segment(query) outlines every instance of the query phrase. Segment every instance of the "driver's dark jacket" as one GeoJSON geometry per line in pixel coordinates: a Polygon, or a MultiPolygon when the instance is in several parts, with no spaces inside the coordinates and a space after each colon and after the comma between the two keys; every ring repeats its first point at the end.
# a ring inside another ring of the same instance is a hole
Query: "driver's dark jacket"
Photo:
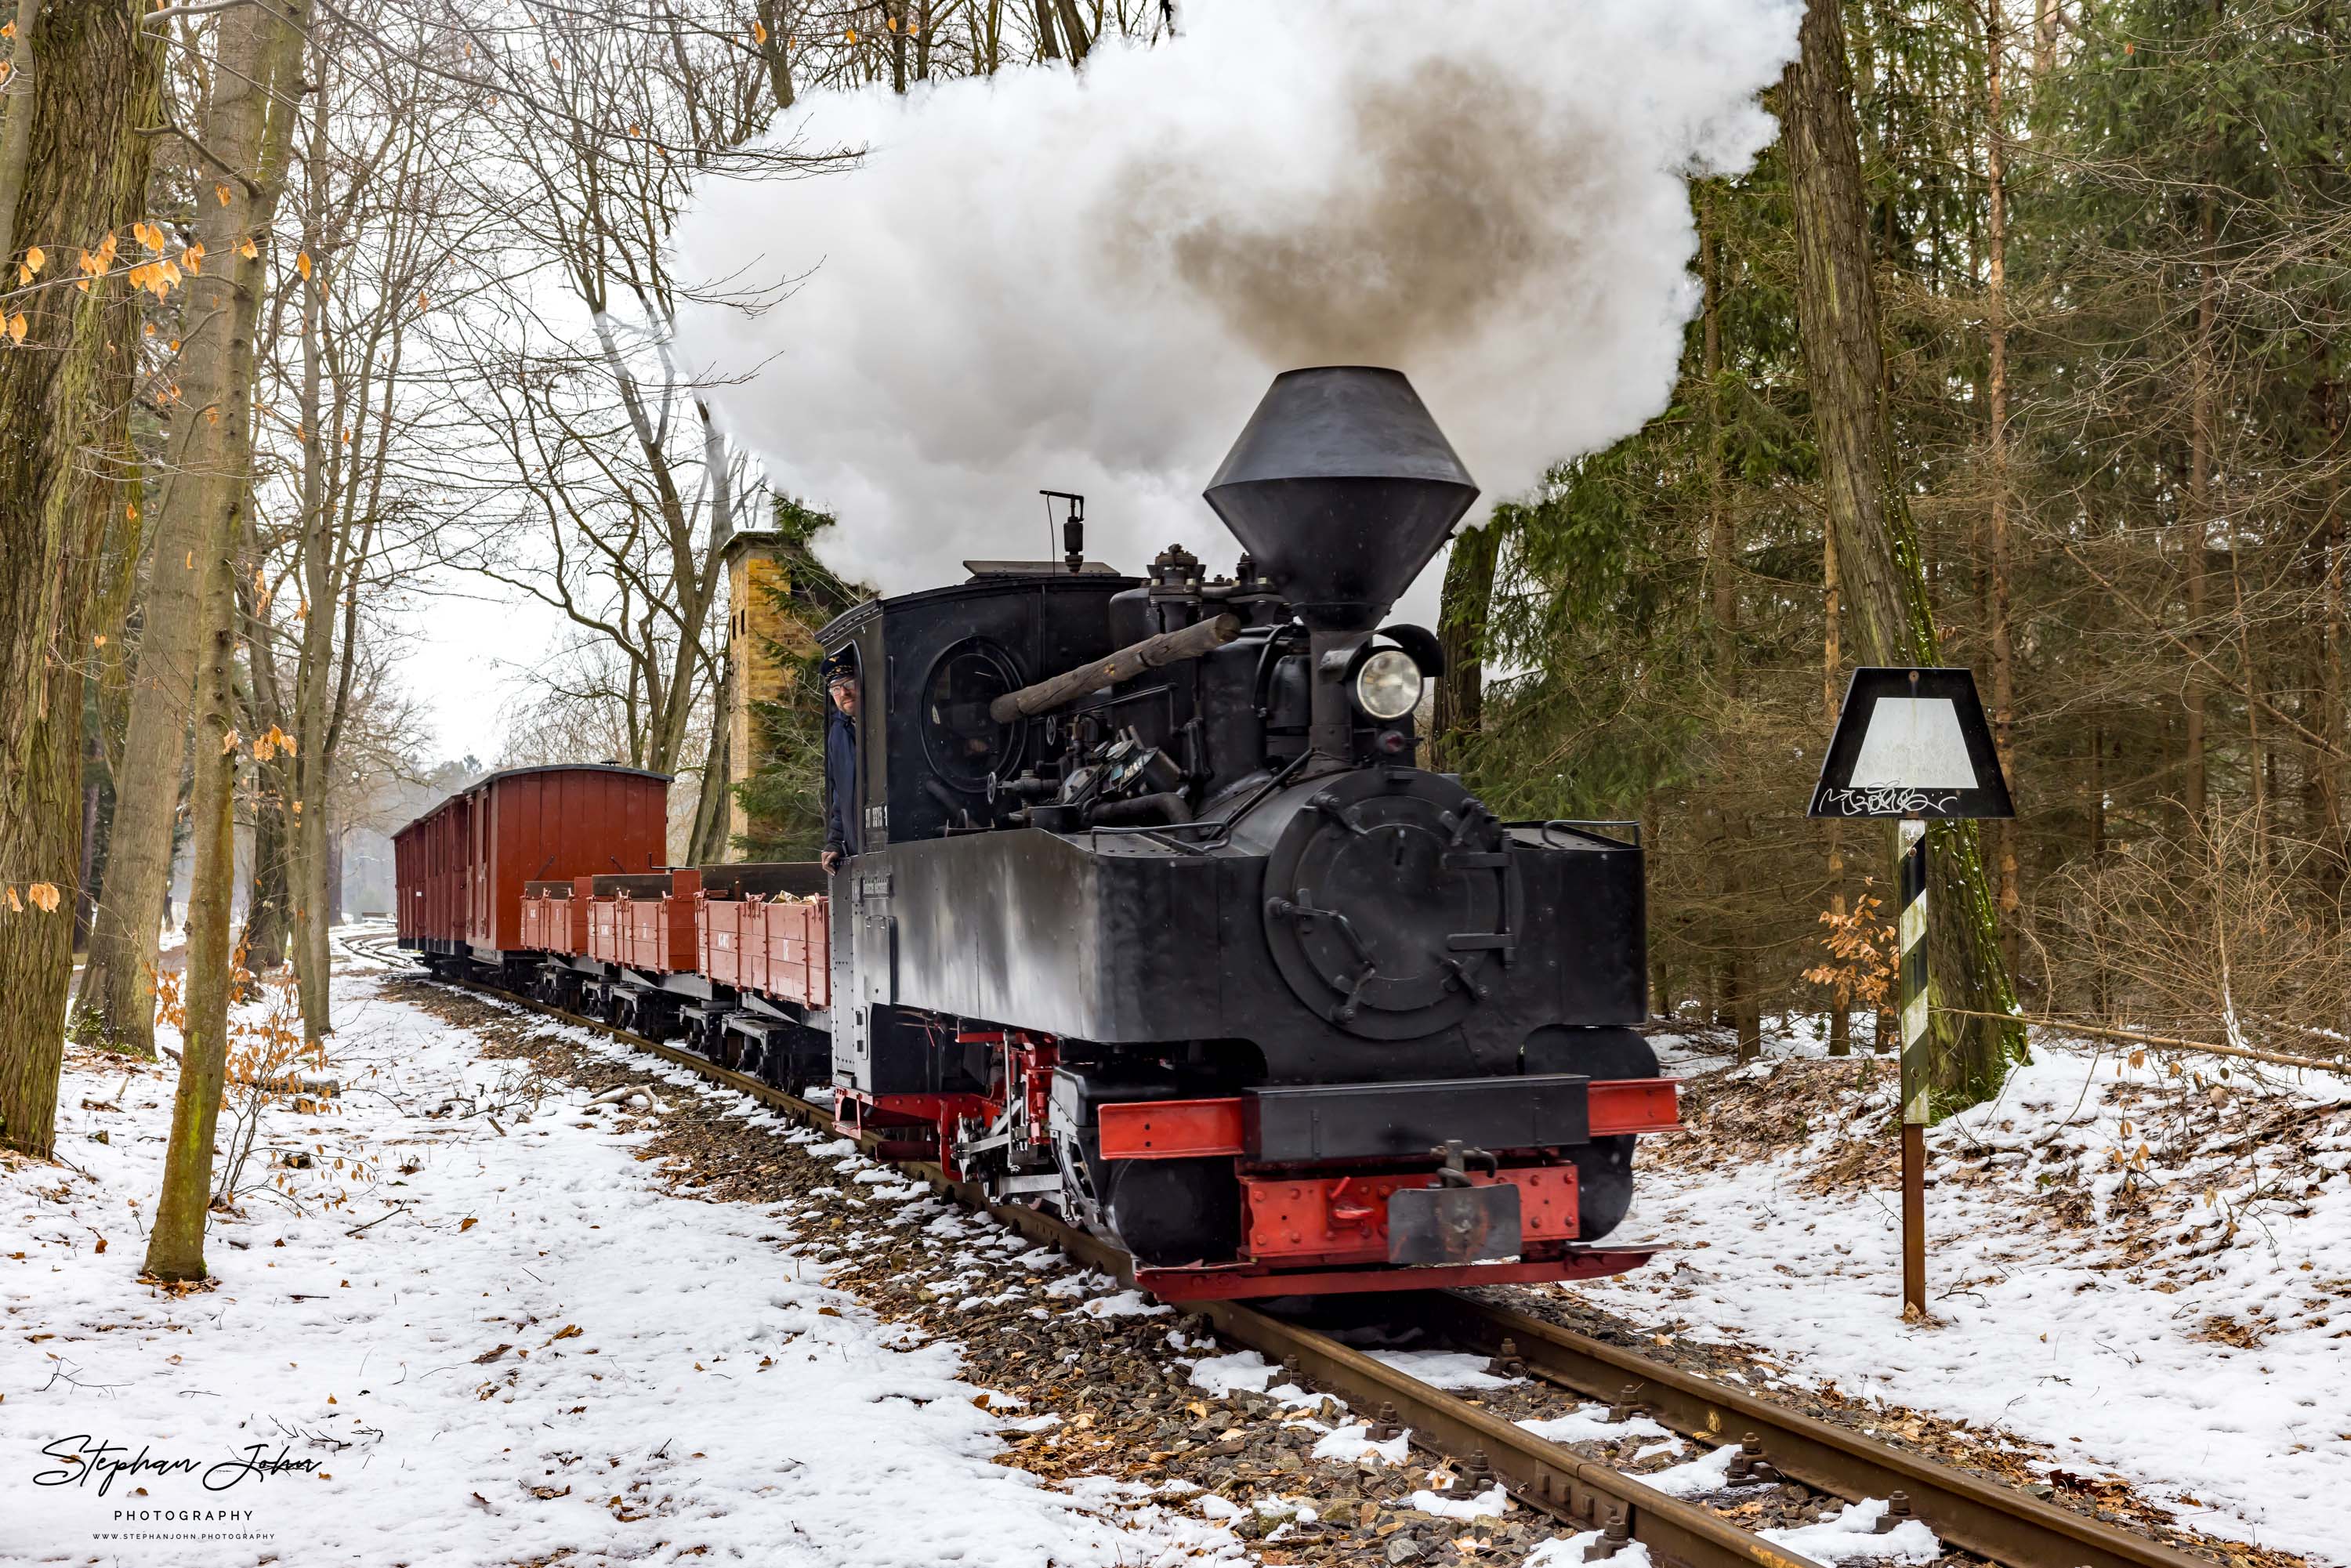
{"type": "Polygon", "coordinates": [[[825,744],[824,775],[826,804],[824,848],[851,856],[861,852],[860,814],[857,803],[855,722],[836,707],[831,712],[825,744]]]}

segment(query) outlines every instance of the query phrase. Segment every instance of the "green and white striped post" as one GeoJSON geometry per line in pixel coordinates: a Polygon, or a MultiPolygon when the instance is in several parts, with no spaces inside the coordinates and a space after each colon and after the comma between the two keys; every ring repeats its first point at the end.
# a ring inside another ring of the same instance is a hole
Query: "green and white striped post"
{"type": "Polygon", "coordinates": [[[1928,958],[1928,821],[2013,817],[2014,807],[1972,676],[1966,668],[1872,667],[1855,669],[1826,750],[1808,816],[1831,819],[1875,818],[1897,820],[1896,998],[1901,1040],[1899,1065],[1903,1301],[1905,1313],[1928,1314],[1925,1270],[1924,1131],[1931,1110],[1930,1030],[1934,1001],[1928,958]]]}
{"type": "Polygon", "coordinates": [[[1913,818],[1897,823],[1899,908],[1896,928],[1898,953],[1898,1002],[1901,1036],[1900,1068],[1903,1286],[1905,1307],[1926,1314],[1924,1179],[1924,1128],[1928,1119],[1929,1081],[1928,1061],[1931,988],[1928,962],[1928,869],[1926,821],[1913,818]]]}

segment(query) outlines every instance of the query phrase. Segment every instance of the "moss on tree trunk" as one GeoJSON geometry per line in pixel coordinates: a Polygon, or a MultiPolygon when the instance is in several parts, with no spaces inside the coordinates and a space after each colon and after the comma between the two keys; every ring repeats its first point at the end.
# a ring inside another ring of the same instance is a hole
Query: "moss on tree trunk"
{"type": "Polygon", "coordinates": [[[0,277],[14,279],[26,247],[40,246],[48,269],[35,287],[0,297],[0,311],[26,321],[25,340],[0,356],[0,1144],[44,1157],[52,1152],[79,863],[85,666],[110,517],[139,500],[127,434],[139,315],[119,278],[97,278],[85,291],[62,283],[66,258],[109,232],[125,232],[143,209],[152,143],[132,132],[155,116],[159,36],[140,34],[135,9],[96,0],[52,0],[38,18],[38,68],[6,105],[9,132],[22,138],[26,158],[11,219],[16,249],[0,257],[0,277]]]}

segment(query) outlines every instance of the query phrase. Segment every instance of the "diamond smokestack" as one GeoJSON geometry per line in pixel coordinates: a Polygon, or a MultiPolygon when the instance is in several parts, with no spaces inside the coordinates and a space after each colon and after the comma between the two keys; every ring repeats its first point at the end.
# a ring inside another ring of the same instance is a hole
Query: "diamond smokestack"
{"type": "Polygon", "coordinates": [[[1374,629],[1395,600],[1433,557],[1478,494],[1478,487],[1405,377],[1395,370],[1359,365],[1292,370],[1278,375],[1203,495],[1311,631],[1358,633],[1374,629]]]}

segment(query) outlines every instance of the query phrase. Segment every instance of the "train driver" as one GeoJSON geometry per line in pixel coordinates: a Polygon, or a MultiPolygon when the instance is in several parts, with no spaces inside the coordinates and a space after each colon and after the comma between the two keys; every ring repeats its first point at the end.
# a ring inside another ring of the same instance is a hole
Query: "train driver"
{"type": "Polygon", "coordinates": [[[856,723],[861,692],[855,669],[845,664],[834,667],[826,683],[833,710],[829,716],[824,755],[825,818],[826,834],[820,862],[828,875],[838,872],[845,858],[858,854],[861,848],[860,816],[858,808],[856,723]]]}

